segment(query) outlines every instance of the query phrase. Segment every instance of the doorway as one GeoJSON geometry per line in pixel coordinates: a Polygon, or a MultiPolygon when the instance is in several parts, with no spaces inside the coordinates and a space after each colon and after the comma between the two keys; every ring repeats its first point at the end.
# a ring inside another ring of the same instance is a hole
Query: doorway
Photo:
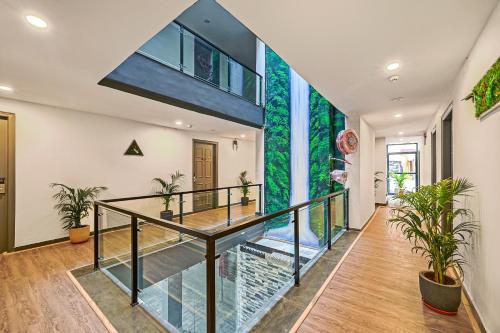
{"type": "Polygon", "coordinates": [[[441,173],[442,175],[442,179],[453,178],[453,141],[452,118],[452,108],[450,107],[448,111],[443,115],[442,120],[442,169],[441,173]]]}
{"type": "Polygon", "coordinates": [[[406,143],[402,144],[387,144],[387,191],[389,195],[394,195],[398,187],[394,176],[406,175],[406,179],[404,181],[404,188],[406,191],[415,192],[419,186],[419,152],[417,143],[406,143]]]}
{"type": "Polygon", "coordinates": [[[14,180],[14,160],[14,115],[0,112],[0,253],[13,250],[14,246],[14,197],[15,199],[14,190],[15,183],[14,180]]]}
{"type": "Polygon", "coordinates": [[[434,130],[431,134],[431,184],[435,184],[437,181],[437,164],[436,160],[437,156],[436,151],[436,130],[434,130]]]}
{"type": "MultiPolygon", "coordinates": [[[[212,189],[217,187],[217,166],[218,144],[214,142],[198,140],[194,139],[193,142],[193,190],[212,189]]],[[[212,192],[206,192],[193,194],[193,211],[197,212],[210,209],[217,207],[217,191],[212,192]]]]}

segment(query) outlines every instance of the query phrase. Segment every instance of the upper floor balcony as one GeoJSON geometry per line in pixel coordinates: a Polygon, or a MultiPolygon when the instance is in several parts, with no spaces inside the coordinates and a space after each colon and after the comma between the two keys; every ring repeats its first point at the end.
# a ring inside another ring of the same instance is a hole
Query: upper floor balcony
{"type": "Polygon", "coordinates": [[[253,70],[237,61],[206,40],[179,23],[172,22],[149,40],[99,83],[101,84],[194,111],[241,123],[247,125],[259,128],[263,126],[264,120],[263,104],[265,99],[263,95],[263,78],[253,70]]]}

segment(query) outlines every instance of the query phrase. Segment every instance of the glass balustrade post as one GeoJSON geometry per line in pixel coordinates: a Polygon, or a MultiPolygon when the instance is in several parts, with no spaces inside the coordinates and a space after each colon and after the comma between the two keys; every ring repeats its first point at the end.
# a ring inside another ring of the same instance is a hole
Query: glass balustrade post
{"type": "Polygon", "coordinates": [[[95,202],[94,205],[94,269],[96,270],[100,268],[99,259],[99,207],[95,202]]]}
{"type": "Polygon", "coordinates": [[[131,216],[131,255],[132,259],[131,280],[131,305],[134,306],[138,304],[138,244],[138,222],[137,217],[131,216]]]}
{"type": "MultiPolygon", "coordinates": [[[[179,222],[182,226],[183,222],[183,203],[184,203],[183,199],[183,195],[181,192],[179,195],[179,222]]],[[[182,234],[183,233],[179,232],[179,242],[181,242],[183,238],[182,239],[182,234]]]]}
{"type": "Polygon", "coordinates": [[[207,333],[216,333],[216,276],[215,272],[216,266],[216,247],[215,240],[209,238],[206,242],[206,293],[207,297],[206,301],[207,311],[207,333]]]}
{"type": "Polygon", "coordinates": [[[259,210],[258,215],[263,215],[262,206],[262,198],[263,200],[262,193],[262,184],[260,184],[258,185],[259,189],[259,210]]]}
{"type": "Polygon", "coordinates": [[[231,203],[231,199],[230,201],[231,194],[231,190],[229,187],[227,190],[227,225],[230,226],[231,222],[231,207],[230,209],[231,203]]]}
{"type": "Polygon", "coordinates": [[[328,246],[328,250],[331,250],[332,242],[332,229],[331,231],[332,226],[331,207],[331,197],[328,197],[327,200],[327,234],[328,246]]]}
{"type": "Polygon", "coordinates": [[[294,222],[293,220],[294,226],[294,267],[295,271],[294,273],[295,281],[295,285],[299,287],[300,281],[300,263],[299,242],[300,238],[299,229],[299,209],[295,209],[294,212],[294,222]]]}
{"type": "Polygon", "coordinates": [[[344,210],[345,226],[346,230],[349,230],[349,189],[345,189],[347,190],[344,193],[344,210]]]}

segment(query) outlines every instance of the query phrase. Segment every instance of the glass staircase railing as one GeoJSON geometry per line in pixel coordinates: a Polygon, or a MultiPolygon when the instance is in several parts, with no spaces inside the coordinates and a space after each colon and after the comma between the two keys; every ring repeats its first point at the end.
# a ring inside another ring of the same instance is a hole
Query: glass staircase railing
{"type": "Polygon", "coordinates": [[[263,106],[262,88],[263,84],[262,76],[238,62],[205,40],[178,23],[172,22],[142,46],[137,52],[143,55],[182,72],[231,94],[244,99],[258,106],[263,106]]]}
{"type": "Polygon", "coordinates": [[[94,267],[108,276],[129,295],[132,305],[139,305],[171,332],[249,332],[277,302],[281,300],[289,289],[300,284],[301,277],[330,248],[332,243],[348,228],[348,189],[332,193],[274,213],[264,215],[262,209],[262,185],[251,185],[249,206],[242,206],[238,203],[240,198],[232,193],[240,190],[239,186],[176,193],[178,207],[174,211],[174,221],[163,220],[155,217],[161,208],[161,201],[154,195],[99,201],[95,201],[94,230],[94,267]],[[226,204],[205,212],[192,212],[194,202],[207,191],[218,202],[226,204]],[[316,242],[302,239],[305,227],[314,233],[316,242]],[[211,229],[198,222],[209,216],[214,217],[211,229]]]}

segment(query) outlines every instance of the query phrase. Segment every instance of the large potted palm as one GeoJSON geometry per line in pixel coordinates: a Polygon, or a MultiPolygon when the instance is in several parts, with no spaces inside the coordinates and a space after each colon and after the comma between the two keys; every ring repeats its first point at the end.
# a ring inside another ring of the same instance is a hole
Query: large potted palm
{"type": "Polygon", "coordinates": [[[466,208],[455,208],[456,196],[467,196],[474,186],[466,179],[453,179],[449,178],[428,186],[422,186],[415,192],[408,192],[398,195],[401,205],[392,209],[392,216],[388,221],[398,227],[412,244],[412,251],[421,254],[428,262],[428,270],[419,273],[419,285],[424,304],[431,309],[443,314],[453,315],[457,313],[461,300],[461,280],[452,278],[448,273],[455,267],[463,277],[462,266],[467,263],[461,251],[469,245],[470,237],[478,226],[471,220],[472,212],[466,208]]]}
{"type": "Polygon", "coordinates": [[[181,183],[184,177],[184,174],[181,174],[178,170],[174,174],[170,174],[170,181],[159,177],[153,179],[153,182],[156,183],[157,187],[154,193],[160,196],[165,210],[160,212],[160,218],[172,221],[173,217],[173,212],[170,208],[170,204],[175,200],[173,194],[180,191],[181,187],[181,183]]]}
{"type": "Polygon", "coordinates": [[[64,229],[69,231],[69,236],[71,243],[75,244],[84,242],[88,240],[90,235],[90,226],[82,224],[82,220],[89,215],[89,212],[93,205],[93,201],[99,196],[97,195],[108,188],[101,186],[95,187],[75,188],[59,183],[52,183],[49,187],[56,188],[59,190],[53,197],[57,202],[54,207],[58,212],[64,229]]]}
{"type": "Polygon", "coordinates": [[[241,185],[241,186],[240,190],[242,194],[241,201],[241,205],[244,206],[248,206],[249,202],[249,194],[250,190],[248,186],[252,184],[252,181],[248,180],[247,177],[247,171],[245,170],[240,173],[240,174],[238,178],[241,185]]]}

